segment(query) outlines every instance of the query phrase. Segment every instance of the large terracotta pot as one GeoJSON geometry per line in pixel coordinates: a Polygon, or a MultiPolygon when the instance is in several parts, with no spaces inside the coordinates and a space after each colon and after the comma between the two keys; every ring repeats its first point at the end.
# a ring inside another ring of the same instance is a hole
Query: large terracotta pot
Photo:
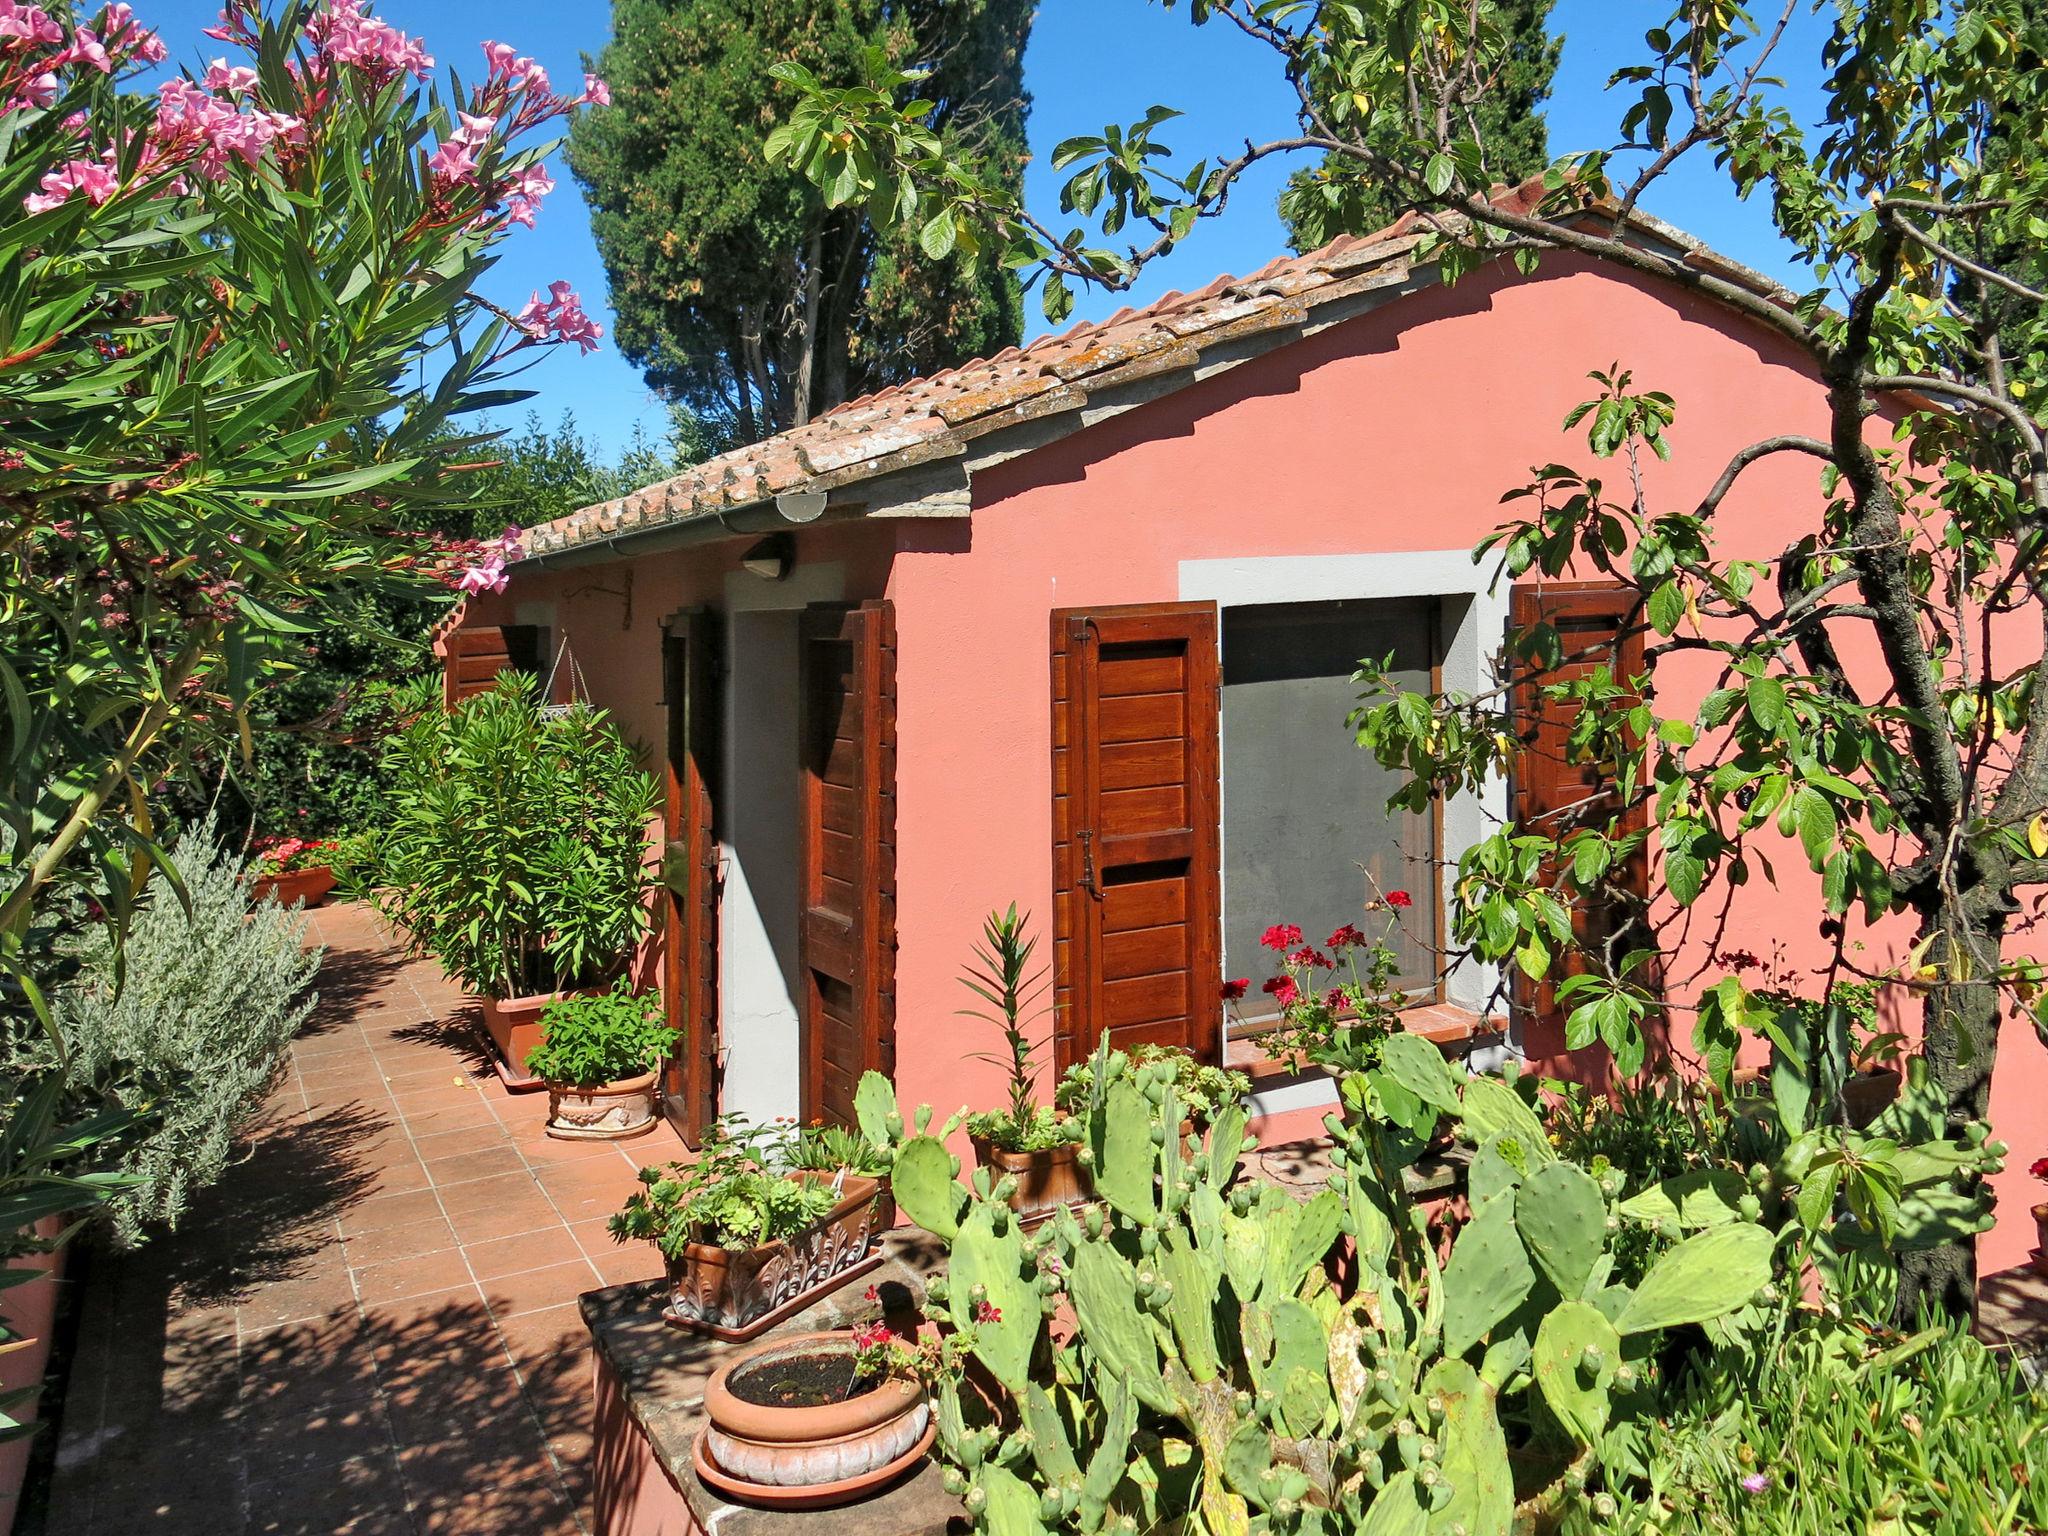
{"type": "Polygon", "coordinates": [[[702,1447],[717,1470],[763,1489],[836,1490],[835,1502],[851,1502],[903,1472],[925,1443],[930,1427],[930,1408],[921,1382],[893,1376],[851,1398],[792,1407],[754,1400],[786,1391],[799,1396],[812,1387],[828,1394],[837,1390],[841,1359],[849,1382],[853,1380],[853,1340],[847,1332],[825,1332],[779,1338],[756,1347],[712,1374],[704,1390],[704,1409],[709,1420],[702,1447]]]}
{"type": "Polygon", "coordinates": [[[251,898],[257,901],[274,896],[279,903],[285,906],[301,903],[309,909],[322,905],[336,883],[335,873],[330,866],[316,866],[287,872],[279,875],[256,877],[251,884],[251,898]]]}
{"type": "Polygon", "coordinates": [[[650,1072],[596,1086],[579,1086],[551,1081],[547,1084],[549,1099],[548,1135],[562,1139],[622,1139],[639,1135],[651,1129],[655,1121],[657,1073],[650,1072]]]}
{"type": "Polygon", "coordinates": [[[525,1057],[544,1040],[540,1016],[548,1006],[567,997],[594,995],[597,989],[580,989],[499,999],[487,996],[481,999],[483,1021],[508,1076],[525,1087],[538,1088],[543,1082],[528,1072],[525,1057]]]}
{"type": "Polygon", "coordinates": [[[1095,1199],[1092,1178],[1078,1160],[1079,1143],[1023,1152],[1006,1151],[992,1145],[986,1138],[969,1135],[976,1159],[998,1179],[1007,1174],[1015,1176],[1018,1185],[1007,1203],[1027,1222],[1046,1218],[1064,1206],[1085,1204],[1095,1199]]]}
{"type": "MultiPolygon", "coordinates": [[[[805,1297],[832,1284],[868,1260],[883,1229],[878,1199],[882,1186],[876,1178],[848,1174],[842,1186],[842,1198],[815,1226],[800,1234],[750,1249],[733,1251],[709,1243],[693,1243],[667,1262],[670,1299],[665,1315],[676,1324],[734,1339],[752,1336],[805,1297]]],[[[834,1175],[802,1170],[789,1177],[814,1182],[829,1182],[834,1175]]]]}

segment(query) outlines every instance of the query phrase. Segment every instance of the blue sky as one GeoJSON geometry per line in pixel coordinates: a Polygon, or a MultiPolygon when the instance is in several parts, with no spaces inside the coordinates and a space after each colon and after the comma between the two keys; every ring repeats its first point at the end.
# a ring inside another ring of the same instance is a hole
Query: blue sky
{"type": "MultiPolygon", "coordinates": [[[[1223,24],[1194,28],[1182,8],[1170,12],[1146,0],[1042,0],[1026,59],[1035,161],[1025,189],[1033,210],[1057,220],[1057,178],[1041,163],[1050,146],[1068,136],[1136,118],[1157,101],[1187,113],[1161,136],[1190,161],[1290,130],[1289,95],[1264,50],[1223,24]]],[[[484,38],[507,42],[538,59],[564,86],[580,80],[581,56],[603,47],[610,7],[601,0],[380,0],[378,14],[427,40],[438,60],[475,75],[484,38]]],[[[1548,114],[1553,153],[1610,140],[1624,103],[1603,91],[1612,70],[1639,55],[1640,31],[1666,8],[1633,0],[1559,0],[1552,23],[1567,39],[1548,114]]],[[[1134,295],[1080,294],[1076,317],[1098,318],[1129,302],[1146,302],[1171,289],[1195,288],[1222,272],[1250,272],[1285,250],[1274,202],[1287,168],[1271,162],[1241,183],[1227,211],[1146,272],[1134,295]]],[[[636,373],[607,343],[597,355],[558,351],[520,381],[538,392],[531,406],[550,419],[567,409],[608,454],[616,454],[638,422],[658,433],[664,415],[636,373]]],[[[557,184],[533,233],[517,232],[492,276],[492,297],[514,306],[556,278],[568,278],[610,330],[603,272],[577,188],[564,166],[556,164],[557,184]]],[[[1646,199],[1647,208],[1731,256],[1789,281],[1794,275],[1769,226],[1766,208],[1738,203],[1708,161],[1682,167],[1646,199]]],[[[220,48],[199,34],[217,15],[219,0],[153,0],[138,7],[181,60],[202,59],[220,48]]],[[[1775,61],[1800,116],[1810,121],[1816,108],[1820,22],[1809,14],[1796,24],[1775,61]]]]}

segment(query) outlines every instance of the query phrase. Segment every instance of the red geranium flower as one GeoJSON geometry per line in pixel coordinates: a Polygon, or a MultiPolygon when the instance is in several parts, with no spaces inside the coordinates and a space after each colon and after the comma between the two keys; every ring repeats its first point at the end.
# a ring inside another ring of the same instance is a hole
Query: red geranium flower
{"type": "Polygon", "coordinates": [[[1228,1002],[1241,1000],[1247,995],[1249,983],[1248,977],[1223,981],[1221,988],[1221,1000],[1228,1002]]]}
{"type": "Polygon", "coordinates": [[[2032,1176],[2039,1179],[2048,1180],[2048,1157],[2042,1157],[2034,1162],[2030,1167],[2029,1171],[2032,1176]]]}
{"type": "Polygon", "coordinates": [[[1297,924],[1278,924],[1268,928],[1262,937],[1261,944],[1269,948],[1282,951],[1302,941],[1302,931],[1297,924]]]}
{"type": "Polygon", "coordinates": [[[1305,946],[1287,955],[1288,961],[1293,965],[1305,968],[1333,968],[1333,962],[1325,955],[1311,946],[1305,946]]]}
{"type": "Polygon", "coordinates": [[[1366,936],[1352,924],[1347,923],[1333,932],[1326,941],[1327,947],[1337,950],[1368,944],[1366,936]]]}
{"type": "Polygon", "coordinates": [[[1325,1005],[1333,1011],[1341,1011],[1346,1002],[1345,994],[1341,988],[1331,988],[1324,997],[1325,1005]]]}
{"type": "Polygon", "coordinates": [[[1268,979],[1263,985],[1263,991],[1273,996],[1282,1009],[1293,1006],[1299,997],[1299,989],[1292,977],[1278,976],[1268,979]]]}
{"type": "Polygon", "coordinates": [[[1408,908],[1413,906],[1413,900],[1409,893],[1404,890],[1395,890],[1387,893],[1386,900],[1390,907],[1399,908],[1408,908]]]}

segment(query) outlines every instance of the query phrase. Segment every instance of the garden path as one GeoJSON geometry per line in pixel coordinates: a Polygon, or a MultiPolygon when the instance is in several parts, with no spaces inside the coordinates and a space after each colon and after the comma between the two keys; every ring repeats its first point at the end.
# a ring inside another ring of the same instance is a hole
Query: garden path
{"type": "Polygon", "coordinates": [[[465,1001],[430,962],[406,959],[370,912],[344,904],[313,913],[314,936],[328,947],[319,998],[245,1160],[196,1204],[177,1232],[130,1256],[96,1255],[90,1265],[45,1531],[74,1536],[252,1533],[561,1536],[587,1529],[591,1394],[589,1345],[574,1302],[582,1291],[657,1274],[658,1255],[612,1245],[603,1222],[634,1186],[636,1168],[683,1152],[666,1126],[632,1143],[566,1143],[544,1136],[545,1095],[508,1095],[474,1045],[465,1001]]]}

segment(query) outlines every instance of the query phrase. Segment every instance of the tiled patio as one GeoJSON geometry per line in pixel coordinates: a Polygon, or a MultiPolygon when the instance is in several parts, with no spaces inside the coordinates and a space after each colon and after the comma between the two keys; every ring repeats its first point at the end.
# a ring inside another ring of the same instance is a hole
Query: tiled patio
{"type": "Polygon", "coordinates": [[[574,1300],[584,1290],[659,1273],[652,1248],[613,1246],[603,1224],[633,1186],[637,1166],[682,1152],[666,1127],[631,1143],[563,1143],[544,1136],[545,1096],[507,1094],[473,1046],[463,1000],[430,962],[405,961],[368,913],[344,905],[315,913],[316,936],[329,947],[319,1003],[249,1154],[170,1236],[131,1257],[92,1262],[46,1531],[71,1536],[197,1533],[442,1533],[551,1536],[587,1528],[590,1399],[589,1352],[574,1300]]]}

